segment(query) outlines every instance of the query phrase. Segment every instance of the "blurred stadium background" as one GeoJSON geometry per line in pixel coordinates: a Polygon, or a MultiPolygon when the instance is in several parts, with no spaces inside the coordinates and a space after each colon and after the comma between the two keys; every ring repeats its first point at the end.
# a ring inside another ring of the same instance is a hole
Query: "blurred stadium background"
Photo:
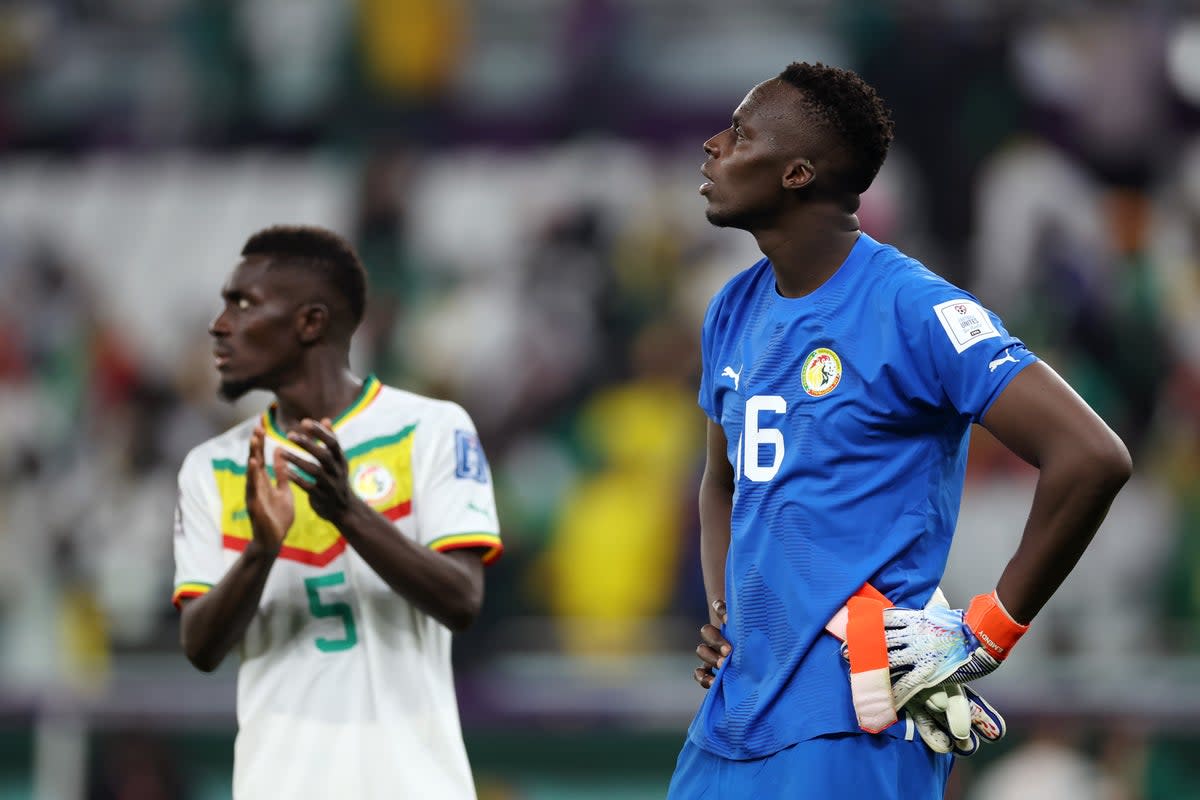
{"type": "MultiPolygon", "coordinates": [[[[10,0],[0,4],[0,440],[0,720],[0,799],[203,800],[228,797],[234,700],[232,663],[209,677],[190,670],[176,644],[170,525],[175,471],[187,449],[263,404],[259,395],[232,409],[216,401],[205,326],[246,236],[272,222],[322,223],[352,237],[366,260],[375,291],[355,359],[386,381],[461,401],[477,420],[496,476],[507,554],[490,572],[485,618],[456,644],[462,714],[482,800],[660,798],[700,690],[691,682],[695,628],[705,613],[696,552],[695,501],[704,419],[694,404],[699,320],[710,293],[758,255],[748,235],[708,228],[696,190],[703,139],[721,129],[747,89],[797,59],[855,67],[885,95],[899,124],[895,149],[860,214],[864,227],[973,291],[1082,392],[1128,442],[1138,469],[1096,542],[1010,662],[981,687],[1009,715],[1010,739],[957,766],[948,797],[959,800],[1151,800],[1200,797],[1200,198],[1200,15],[1186,2],[780,0],[10,0]]],[[[956,602],[993,585],[1021,530],[1033,473],[978,434],[946,588],[956,602]]]]}

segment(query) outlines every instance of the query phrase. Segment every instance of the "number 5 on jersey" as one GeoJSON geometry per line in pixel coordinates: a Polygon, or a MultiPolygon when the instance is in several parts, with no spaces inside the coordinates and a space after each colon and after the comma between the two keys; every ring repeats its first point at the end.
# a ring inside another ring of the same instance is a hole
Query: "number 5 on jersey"
{"type": "Polygon", "coordinates": [[[787,410],[787,402],[781,395],[756,395],[747,399],[745,406],[744,434],[739,438],[735,475],[739,480],[743,471],[746,478],[755,482],[769,482],[779,471],[785,452],[785,442],[782,430],[762,424],[761,414],[784,415],[787,410]],[[763,463],[764,448],[769,455],[769,463],[763,463]]]}
{"type": "Polygon", "coordinates": [[[304,581],[309,603],[310,611],[316,618],[341,617],[346,635],[340,639],[329,639],[318,636],[315,640],[316,647],[323,652],[338,652],[350,649],[357,643],[357,631],[352,609],[346,602],[323,602],[319,593],[321,588],[340,585],[345,582],[344,572],[330,574],[308,578],[304,581]]]}

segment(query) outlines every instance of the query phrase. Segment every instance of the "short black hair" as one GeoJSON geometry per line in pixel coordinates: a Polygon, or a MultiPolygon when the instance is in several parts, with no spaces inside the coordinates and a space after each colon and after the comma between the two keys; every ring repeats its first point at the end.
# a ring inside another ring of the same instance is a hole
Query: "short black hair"
{"type": "Polygon", "coordinates": [[[808,109],[831,128],[848,152],[852,162],[849,172],[845,175],[848,189],[860,194],[866,191],[882,166],[894,135],[894,125],[889,111],[876,91],[857,74],[851,71],[818,63],[793,62],[779,74],[778,79],[802,91],[808,109]]]}
{"type": "Polygon", "coordinates": [[[278,260],[286,265],[310,270],[319,275],[330,288],[342,296],[350,313],[353,329],[361,323],[366,308],[367,278],[365,269],[350,243],[334,232],[317,226],[299,225],[276,225],[259,231],[248,239],[241,252],[242,257],[263,256],[278,260]]]}

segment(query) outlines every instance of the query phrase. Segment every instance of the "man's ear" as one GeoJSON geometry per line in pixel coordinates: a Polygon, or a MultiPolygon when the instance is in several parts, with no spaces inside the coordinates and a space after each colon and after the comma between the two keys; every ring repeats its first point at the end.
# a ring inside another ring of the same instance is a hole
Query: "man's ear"
{"type": "Polygon", "coordinates": [[[330,313],[327,305],[320,303],[308,303],[301,307],[297,315],[297,333],[302,344],[311,345],[323,338],[327,331],[330,323],[330,313]]]}
{"type": "Polygon", "coordinates": [[[806,158],[797,158],[788,163],[782,178],[782,186],[786,189],[800,189],[811,183],[815,177],[815,170],[811,161],[806,158]]]}

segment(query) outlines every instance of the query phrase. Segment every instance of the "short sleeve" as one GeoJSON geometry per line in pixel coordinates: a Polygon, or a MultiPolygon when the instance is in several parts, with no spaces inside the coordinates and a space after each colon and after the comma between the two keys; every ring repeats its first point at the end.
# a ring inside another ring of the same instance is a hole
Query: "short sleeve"
{"type": "Polygon", "coordinates": [[[179,472],[177,499],[174,515],[174,542],[175,576],[172,603],[179,608],[182,599],[204,595],[220,580],[227,568],[222,547],[222,533],[219,522],[220,498],[209,462],[192,451],[186,458],[179,472]]]}
{"type": "Polygon", "coordinates": [[[949,405],[956,413],[972,422],[979,422],[1008,383],[1023,369],[1038,359],[1023,342],[1009,333],[998,316],[987,309],[973,295],[938,279],[926,281],[914,290],[900,292],[897,301],[897,312],[919,380],[924,384],[922,393],[939,405],[949,405]]]}
{"type": "Polygon", "coordinates": [[[483,560],[487,565],[499,558],[502,549],[490,467],[472,420],[460,406],[452,403],[439,403],[438,413],[431,415],[418,428],[414,445],[414,486],[413,501],[418,540],[433,549],[444,552],[464,548],[484,549],[483,560]]]}

